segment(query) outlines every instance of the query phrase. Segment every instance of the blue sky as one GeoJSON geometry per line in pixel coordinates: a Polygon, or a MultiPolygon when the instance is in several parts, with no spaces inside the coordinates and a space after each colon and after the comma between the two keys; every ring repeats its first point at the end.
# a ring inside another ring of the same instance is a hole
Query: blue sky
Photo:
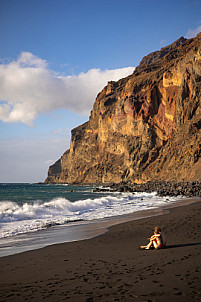
{"type": "Polygon", "coordinates": [[[0,0],[0,156],[0,182],[32,182],[43,181],[47,175],[48,166],[56,161],[69,146],[71,129],[87,121],[97,93],[111,80],[117,80],[132,73],[134,69],[145,55],[169,44],[182,36],[189,38],[194,36],[201,31],[201,0],[160,1],[140,0],[104,0],[100,1],[90,0],[28,0],[0,0]]]}

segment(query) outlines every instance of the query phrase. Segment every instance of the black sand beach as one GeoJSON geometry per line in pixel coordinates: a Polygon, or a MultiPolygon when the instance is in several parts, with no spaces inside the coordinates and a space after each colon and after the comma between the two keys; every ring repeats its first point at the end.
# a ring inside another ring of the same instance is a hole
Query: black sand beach
{"type": "Polygon", "coordinates": [[[200,301],[201,299],[201,201],[192,204],[169,209],[162,215],[128,222],[111,227],[109,232],[92,239],[55,245],[37,250],[0,258],[1,273],[0,278],[0,301],[69,301],[73,302],[111,301],[200,301]],[[160,250],[140,250],[139,246],[147,243],[147,239],[153,232],[154,226],[160,226],[167,235],[167,248],[160,250]]]}

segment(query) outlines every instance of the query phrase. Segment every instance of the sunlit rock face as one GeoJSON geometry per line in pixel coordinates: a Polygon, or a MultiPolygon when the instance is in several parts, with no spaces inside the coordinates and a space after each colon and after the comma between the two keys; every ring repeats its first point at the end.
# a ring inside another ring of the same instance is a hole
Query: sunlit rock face
{"type": "Polygon", "coordinates": [[[71,146],[57,162],[49,168],[46,183],[98,183],[128,181],[140,183],[150,180],[201,180],[201,174],[201,104],[201,33],[196,38],[187,40],[182,37],[170,45],[143,58],[141,62],[132,75],[117,82],[110,82],[97,96],[88,122],[72,130],[71,146]]]}

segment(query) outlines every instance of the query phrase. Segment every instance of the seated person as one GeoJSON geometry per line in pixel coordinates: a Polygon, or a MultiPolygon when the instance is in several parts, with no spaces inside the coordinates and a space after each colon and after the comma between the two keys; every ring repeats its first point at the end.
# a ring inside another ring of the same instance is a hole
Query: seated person
{"type": "Polygon", "coordinates": [[[161,231],[160,227],[155,227],[155,229],[154,230],[159,232],[161,236],[162,246],[162,248],[165,248],[166,246],[166,235],[161,231]]]}
{"type": "Polygon", "coordinates": [[[154,231],[154,235],[147,239],[151,240],[150,241],[147,246],[142,246],[139,248],[144,249],[153,249],[151,248],[159,249],[163,247],[165,247],[166,243],[166,239],[164,234],[162,233],[160,228],[159,227],[155,227],[154,231]]]}

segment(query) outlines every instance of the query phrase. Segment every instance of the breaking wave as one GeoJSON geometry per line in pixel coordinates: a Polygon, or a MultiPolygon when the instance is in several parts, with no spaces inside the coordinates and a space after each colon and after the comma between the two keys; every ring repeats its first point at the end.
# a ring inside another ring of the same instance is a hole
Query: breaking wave
{"type": "Polygon", "coordinates": [[[72,202],[64,198],[57,198],[50,200],[52,201],[44,202],[39,200],[29,203],[28,202],[21,205],[9,200],[0,202],[0,238],[3,238],[16,235],[45,229],[54,225],[60,225],[72,222],[84,220],[90,220],[99,219],[126,214],[145,209],[155,208],[168,202],[174,201],[176,199],[158,197],[155,193],[141,193],[131,194],[125,193],[125,194],[100,197],[100,198],[80,200],[72,202]]]}

